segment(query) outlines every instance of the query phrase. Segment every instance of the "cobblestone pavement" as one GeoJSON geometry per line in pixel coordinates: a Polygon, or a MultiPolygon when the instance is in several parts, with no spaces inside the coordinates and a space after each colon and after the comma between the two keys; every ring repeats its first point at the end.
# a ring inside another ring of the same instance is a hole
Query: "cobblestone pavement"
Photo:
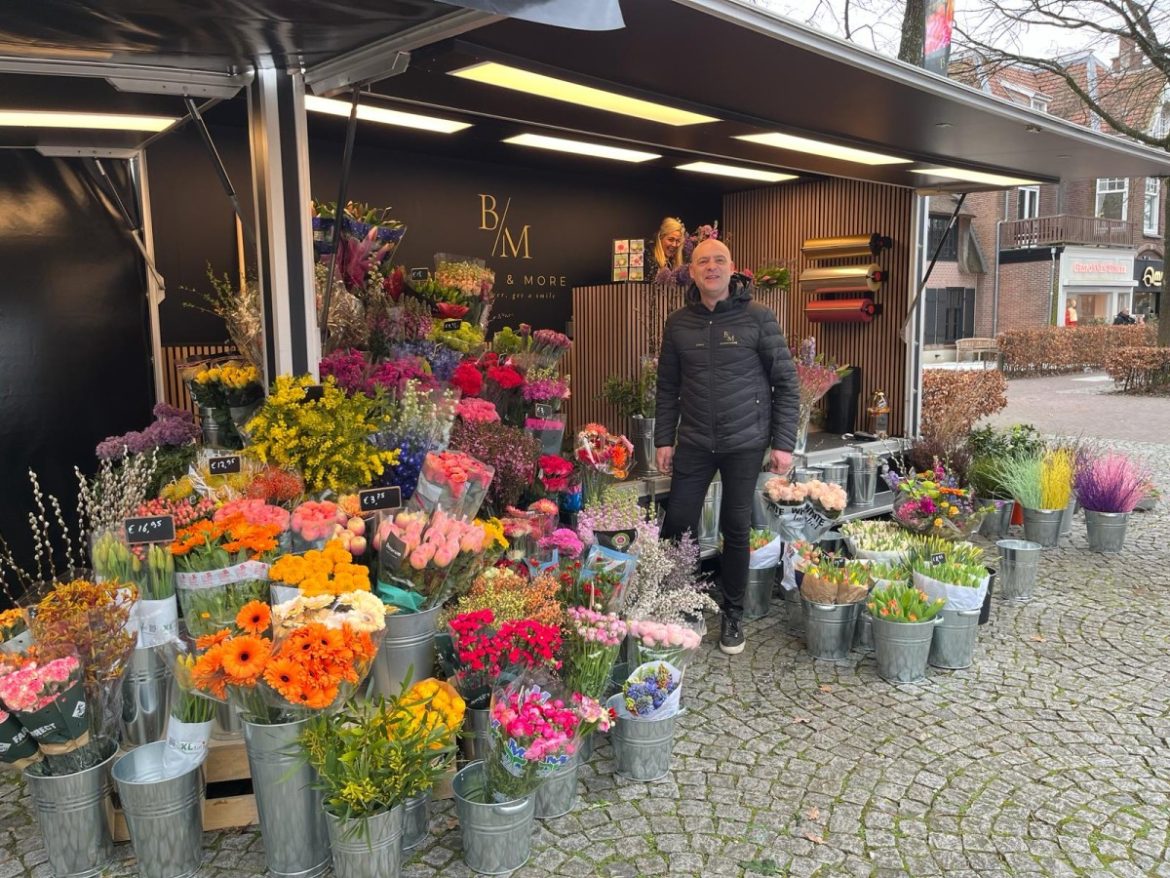
{"type": "MultiPolygon", "coordinates": [[[[1123,556],[1091,555],[1079,515],[1071,539],[1045,554],[1035,600],[1023,605],[995,604],[990,624],[981,629],[975,666],[956,672],[932,671],[926,684],[894,687],[877,678],[873,658],[855,653],[847,662],[812,661],[787,631],[779,601],[768,618],[748,625],[746,652],[725,658],[710,639],[687,676],[686,703],[671,773],[661,783],[633,783],[614,777],[609,744],[601,745],[582,772],[581,797],[570,815],[540,825],[529,863],[516,878],[547,876],[1093,876],[1170,876],[1170,772],[1167,663],[1170,658],[1166,503],[1158,511],[1134,516],[1123,556]]],[[[0,781],[0,878],[50,875],[29,798],[7,774],[0,781]]],[[[430,840],[403,867],[406,878],[460,878],[471,874],[461,861],[459,833],[450,801],[433,809],[430,840]]],[[[206,878],[264,874],[262,841],[256,831],[209,833],[206,837],[206,878]]],[[[1147,457],[1158,470],[1163,492],[1170,490],[1170,446],[1114,443],[1147,457]]],[[[112,876],[135,875],[131,848],[122,844],[112,876]]]]}

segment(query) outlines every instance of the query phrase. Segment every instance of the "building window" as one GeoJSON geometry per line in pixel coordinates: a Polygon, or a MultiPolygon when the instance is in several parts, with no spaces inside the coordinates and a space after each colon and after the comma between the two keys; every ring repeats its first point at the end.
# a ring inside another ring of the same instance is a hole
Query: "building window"
{"type": "Polygon", "coordinates": [[[931,215],[930,220],[929,231],[928,256],[933,256],[941,241],[942,247],[937,258],[942,261],[957,261],[958,252],[957,241],[957,224],[948,231],[950,216],[937,216],[931,215]]]}
{"type": "Polygon", "coordinates": [[[1034,94],[1030,99],[1030,108],[1036,110],[1043,112],[1048,112],[1049,104],[1048,99],[1034,94]]]}
{"type": "Polygon", "coordinates": [[[1096,183],[1096,194],[1095,217],[1125,220],[1128,214],[1128,178],[1099,178],[1096,183]]]}
{"type": "Polygon", "coordinates": [[[975,301],[975,288],[949,287],[947,288],[927,288],[925,299],[925,344],[953,344],[957,339],[973,337],[974,333],[975,301]]]}
{"type": "Polygon", "coordinates": [[[1157,236],[1159,228],[1160,186],[1161,182],[1158,178],[1147,178],[1145,182],[1143,209],[1143,234],[1150,236],[1157,236]]]}
{"type": "Polygon", "coordinates": [[[1022,187],[1017,190],[1017,204],[1016,219],[1031,219],[1039,216],[1039,187],[1034,185],[1029,187],[1022,187]]]}

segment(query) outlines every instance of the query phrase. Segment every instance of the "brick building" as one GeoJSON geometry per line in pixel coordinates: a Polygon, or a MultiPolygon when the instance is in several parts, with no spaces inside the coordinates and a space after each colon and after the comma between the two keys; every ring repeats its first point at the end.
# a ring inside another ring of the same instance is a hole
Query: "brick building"
{"type": "MultiPolygon", "coordinates": [[[[1110,322],[1123,306],[1138,315],[1154,314],[1161,283],[1166,186],[1159,178],[1099,178],[969,195],[929,280],[926,295],[926,344],[947,346],[962,337],[988,337],[1007,330],[1064,323],[1068,303],[1075,301],[1080,323],[1110,322]]],[[[1163,137],[1170,128],[1170,84],[1124,39],[1117,58],[1107,65],[1090,52],[1068,58],[1065,65],[1088,93],[1096,95],[1105,108],[1132,127],[1163,137]]],[[[993,68],[967,56],[953,64],[951,75],[1001,99],[1059,116],[1097,130],[1117,133],[1087,108],[1063,80],[1049,72],[1025,67],[993,68]]],[[[958,201],[953,197],[932,197],[930,205],[930,253],[944,233],[958,201]]]]}

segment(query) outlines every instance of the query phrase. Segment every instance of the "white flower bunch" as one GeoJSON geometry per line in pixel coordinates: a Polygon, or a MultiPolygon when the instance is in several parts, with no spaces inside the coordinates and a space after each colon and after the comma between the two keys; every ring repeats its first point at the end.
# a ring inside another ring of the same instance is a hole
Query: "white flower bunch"
{"type": "Polygon", "coordinates": [[[627,586],[624,614],[628,619],[651,619],[666,624],[681,624],[707,611],[717,612],[718,606],[706,592],[707,582],[698,575],[699,547],[693,538],[687,533],[677,544],[664,540],[648,540],[638,543],[639,551],[636,569],[627,586]]]}

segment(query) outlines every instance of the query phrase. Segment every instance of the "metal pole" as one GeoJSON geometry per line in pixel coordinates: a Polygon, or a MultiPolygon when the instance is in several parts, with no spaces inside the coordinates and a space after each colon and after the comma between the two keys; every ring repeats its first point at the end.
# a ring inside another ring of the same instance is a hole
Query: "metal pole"
{"type": "Polygon", "coordinates": [[[323,298],[323,307],[320,326],[322,345],[328,341],[329,315],[337,260],[341,245],[341,235],[342,219],[344,215],[351,163],[356,131],[357,111],[359,99],[359,86],[353,86],[350,113],[348,118],[339,191],[334,220],[334,246],[331,255],[323,298]]]}
{"type": "Polygon", "coordinates": [[[205,122],[194,100],[189,96],[184,98],[188,113],[192,119],[211,158],[215,171],[240,223],[245,237],[251,246],[255,246],[255,237],[250,225],[245,218],[236,192],[205,122]]]}

